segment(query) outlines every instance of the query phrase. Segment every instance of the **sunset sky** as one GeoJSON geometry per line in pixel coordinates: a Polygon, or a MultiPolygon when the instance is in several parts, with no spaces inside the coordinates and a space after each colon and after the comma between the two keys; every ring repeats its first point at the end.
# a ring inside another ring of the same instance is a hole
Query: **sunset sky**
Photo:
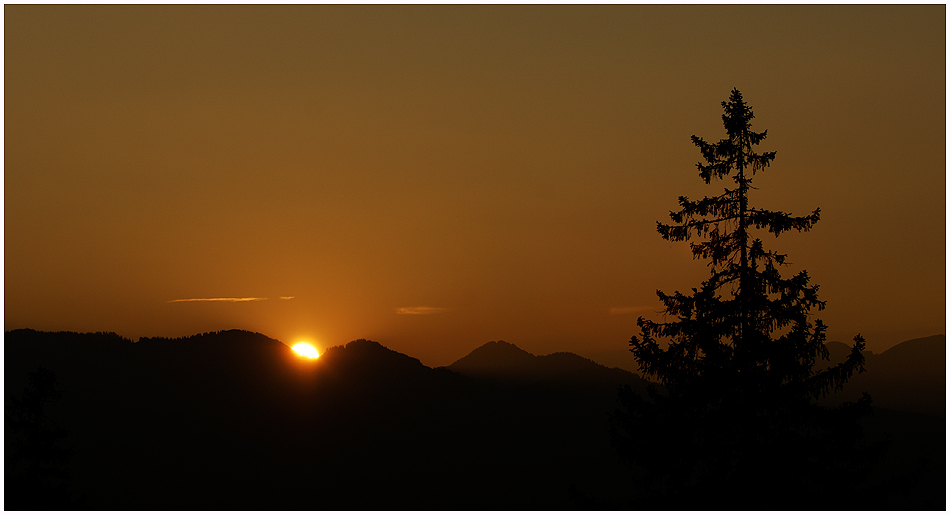
{"type": "Polygon", "coordinates": [[[726,182],[705,186],[694,167],[701,157],[689,136],[723,139],[720,103],[737,87],[755,111],[754,130],[769,130],[760,149],[778,152],[772,167],[754,178],[753,205],[803,215],[820,206],[822,220],[810,233],[761,238],[789,256],[788,275],[806,268],[829,306],[821,314],[831,340],[849,341],[860,332],[875,353],[910,338],[945,333],[946,153],[946,6],[74,6],[4,5],[4,329],[113,331],[127,337],[178,336],[234,328],[260,332],[290,344],[305,339],[321,350],[363,337],[418,358],[428,366],[447,365],[489,340],[505,340],[535,354],[569,351],[610,364],[618,363],[641,315],[660,320],[656,291],[686,291],[707,277],[705,262],[693,260],[687,244],[665,242],[655,231],[682,194],[694,198],[721,193],[726,182]]]}

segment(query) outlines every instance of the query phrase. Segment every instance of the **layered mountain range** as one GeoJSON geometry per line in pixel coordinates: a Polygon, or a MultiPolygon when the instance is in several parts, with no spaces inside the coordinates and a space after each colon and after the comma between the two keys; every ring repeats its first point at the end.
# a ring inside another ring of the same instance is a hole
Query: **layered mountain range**
{"type": "MultiPolygon", "coordinates": [[[[865,371],[852,377],[843,391],[829,396],[829,402],[839,403],[853,398],[865,390],[872,396],[874,406],[899,410],[944,416],[946,412],[946,339],[943,334],[903,342],[879,354],[865,351],[865,371]]],[[[850,350],[849,346],[840,342],[828,343],[830,358],[829,365],[843,361],[850,350]]]]}
{"type": "MultiPolygon", "coordinates": [[[[623,383],[642,393],[648,384],[633,372],[608,367],[568,352],[537,357],[507,342],[489,342],[447,367],[429,368],[416,359],[363,339],[327,349],[318,360],[304,360],[282,343],[260,334],[234,330],[177,338],[143,338],[135,342],[111,333],[79,334],[18,330],[5,333],[5,405],[23,397],[32,373],[41,368],[54,374],[61,397],[48,403],[43,414],[68,433],[58,444],[72,452],[67,465],[71,507],[111,510],[248,509],[346,510],[411,509],[635,509],[643,507],[625,493],[639,471],[618,461],[609,441],[609,415],[618,408],[615,392],[623,383]]],[[[883,401],[868,432],[893,436],[895,457],[884,463],[879,481],[895,484],[855,508],[944,508],[944,414],[938,407],[945,390],[934,391],[938,359],[943,374],[944,337],[908,342],[868,360],[867,384],[853,383],[883,401]],[[903,487],[899,480],[919,476],[923,461],[932,454],[930,480],[903,487]]],[[[26,495],[18,497],[7,487],[6,508],[43,508],[26,495]]],[[[9,428],[4,442],[9,457],[12,443],[9,428]]],[[[805,500],[788,507],[809,509],[805,500]]]]}

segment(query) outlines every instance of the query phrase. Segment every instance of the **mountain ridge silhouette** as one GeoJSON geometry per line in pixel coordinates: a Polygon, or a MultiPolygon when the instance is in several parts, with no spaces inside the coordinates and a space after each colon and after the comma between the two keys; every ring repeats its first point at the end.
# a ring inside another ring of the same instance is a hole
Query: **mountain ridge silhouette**
{"type": "MultiPolygon", "coordinates": [[[[178,338],[143,338],[135,342],[112,333],[46,333],[25,329],[5,332],[5,389],[7,397],[20,394],[29,372],[42,365],[56,375],[64,396],[48,412],[71,433],[66,442],[75,450],[70,483],[92,509],[483,509],[586,509],[592,506],[637,509],[623,494],[634,473],[619,463],[609,443],[606,415],[616,404],[617,377],[640,377],[566,352],[539,357],[505,342],[469,354],[467,375],[450,367],[427,368],[419,360],[366,339],[327,349],[317,360],[304,359],[282,342],[257,333],[233,329],[178,338]],[[501,375],[479,374],[480,354],[491,355],[508,353],[533,372],[521,376],[518,366],[501,375]]],[[[921,415],[915,418],[882,410],[880,418],[894,434],[918,434],[919,448],[907,447],[907,456],[929,452],[931,437],[921,438],[920,426],[939,436],[943,419],[921,415]]],[[[894,463],[895,471],[917,466],[908,459],[894,463]]]]}
{"type": "MultiPolygon", "coordinates": [[[[875,406],[898,410],[937,415],[946,415],[946,339],[944,335],[933,335],[902,342],[879,354],[865,351],[865,372],[853,376],[842,391],[829,395],[825,403],[843,402],[863,391],[870,392],[875,406]]],[[[845,344],[838,342],[828,343],[831,365],[841,360],[848,350],[845,344]]]]}
{"type": "Polygon", "coordinates": [[[477,348],[445,368],[466,376],[486,382],[501,384],[517,384],[539,388],[595,392],[606,395],[621,385],[628,385],[636,391],[645,393],[648,382],[643,380],[639,375],[616,367],[607,367],[587,358],[568,352],[557,352],[546,355],[537,356],[505,341],[491,341],[477,348]]]}

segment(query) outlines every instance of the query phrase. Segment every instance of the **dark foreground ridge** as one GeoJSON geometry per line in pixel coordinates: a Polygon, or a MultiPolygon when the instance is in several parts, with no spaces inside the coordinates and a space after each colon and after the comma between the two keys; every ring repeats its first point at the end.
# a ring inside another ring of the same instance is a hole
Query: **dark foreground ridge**
{"type": "MultiPolygon", "coordinates": [[[[635,474],[619,462],[610,444],[608,416],[616,407],[616,390],[622,383],[642,391],[647,385],[635,374],[601,365],[567,352],[538,357],[505,342],[490,342],[448,367],[430,368],[411,357],[364,339],[328,349],[318,360],[304,360],[282,343],[260,334],[231,330],[173,339],[148,337],[135,342],[111,333],[53,333],[19,330],[5,333],[5,509],[190,510],[474,510],[643,509],[628,493],[635,474]]],[[[945,416],[878,409],[867,432],[874,435],[890,434],[894,444],[861,505],[849,509],[945,509],[945,416]]],[[[910,360],[930,359],[937,342],[928,340],[930,346],[910,345],[898,353],[910,360]]],[[[816,509],[805,492],[789,508],[816,509]]]]}

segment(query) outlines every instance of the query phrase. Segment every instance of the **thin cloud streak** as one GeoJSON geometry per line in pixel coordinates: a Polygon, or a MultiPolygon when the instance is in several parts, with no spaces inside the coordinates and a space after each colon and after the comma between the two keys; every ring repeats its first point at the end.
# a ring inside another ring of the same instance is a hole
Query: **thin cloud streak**
{"type": "Polygon", "coordinates": [[[188,302],[248,302],[253,301],[268,300],[265,298],[247,297],[249,298],[198,298],[182,299],[178,299],[167,301],[167,303],[188,302]]]}
{"type": "Polygon", "coordinates": [[[400,307],[395,310],[396,314],[403,315],[429,315],[444,312],[449,310],[448,308],[444,308],[421,306],[416,307],[400,307]]]}

